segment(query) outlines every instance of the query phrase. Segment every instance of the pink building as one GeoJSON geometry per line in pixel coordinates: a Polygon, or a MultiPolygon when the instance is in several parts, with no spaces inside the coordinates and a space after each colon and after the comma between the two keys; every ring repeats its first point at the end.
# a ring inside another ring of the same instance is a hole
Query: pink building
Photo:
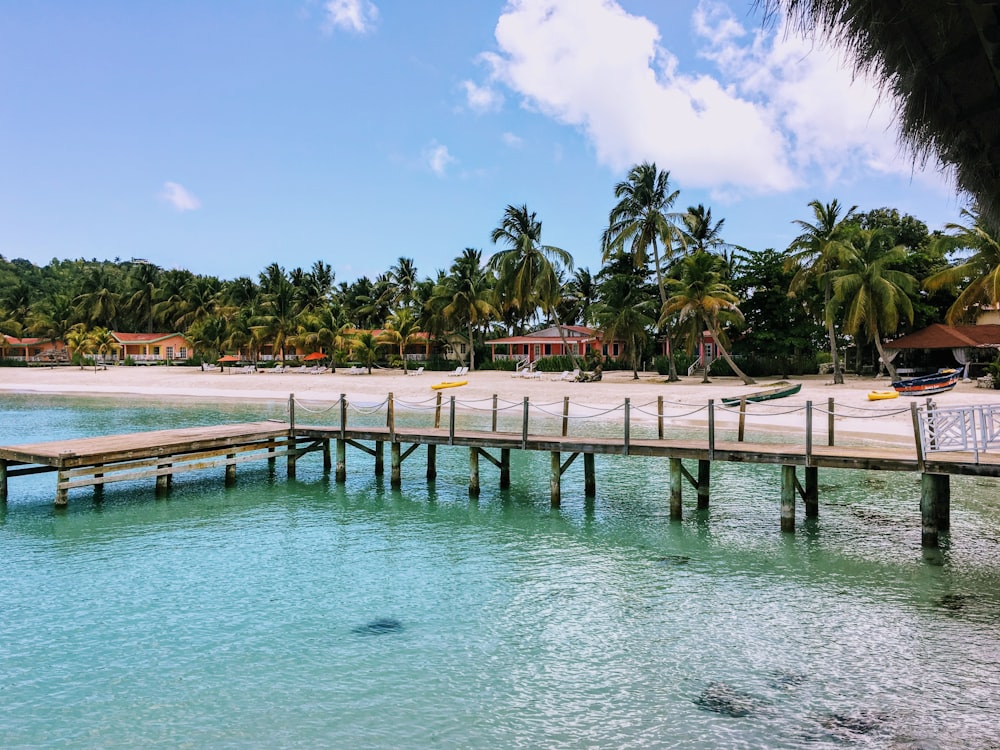
{"type": "Polygon", "coordinates": [[[112,333],[113,338],[119,343],[120,347],[118,354],[120,361],[130,357],[134,363],[145,364],[186,360],[194,353],[190,343],[181,333],[125,333],[116,331],[112,333]]]}

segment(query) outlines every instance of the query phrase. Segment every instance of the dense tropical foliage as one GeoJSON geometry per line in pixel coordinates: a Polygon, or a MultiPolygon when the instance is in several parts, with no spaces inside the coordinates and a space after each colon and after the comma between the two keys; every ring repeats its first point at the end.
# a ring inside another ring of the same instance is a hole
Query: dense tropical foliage
{"type": "Polygon", "coordinates": [[[801,232],[787,248],[744,248],[723,238],[724,221],[702,204],[672,213],[680,194],[665,171],[647,162],[633,167],[611,191],[606,229],[594,241],[602,256],[601,269],[575,268],[570,251],[542,242],[542,220],[525,205],[507,205],[491,235],[494,253],[467,247],[431,275],[420,274],[412,258],[401,257],[383,274],[338,283],[327,260],[288,270],[274,262],[256,276],[226,279],[161,268],[144,261],[54,260],[41,267],[22,259],[0,258],[0,334],[65,341],[73,353],[99,361],[115,348],[109,332],[182,332],[192,344],[195,362],[235,352],[255,361],[265,351],[277,361],[317,351],[337,365],[352,361],[369,368],[378,363],[407,367],[408,359],[426,359],[449,349],[471,367],[501,366],[485,357],[487,339],[556,326],[565,341],[565,325],[584,325],[598,329],[605,342],[616,342],[602,366],[639,370],[659,355],[669,356],[668,379],[678,379],[673,355],[698,363],[709,336],[721,357],[711,369],[744,377],[814,372],[829,362],[837,381],[845,368],[871,371],[883,363],[892,371],[884,340],[936,322],[971,322],[1000,303],[1000,242],[970,210],[962,223],[932,234],[920,220],[884,206],[864,212],[836,201],[808,203],[809,218],[791,220],[801,232]]]}

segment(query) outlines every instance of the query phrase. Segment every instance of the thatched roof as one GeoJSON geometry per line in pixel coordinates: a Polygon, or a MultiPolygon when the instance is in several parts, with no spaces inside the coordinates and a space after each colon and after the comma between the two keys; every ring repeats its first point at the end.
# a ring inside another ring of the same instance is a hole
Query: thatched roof
{"type": "Polygon", "coordinates": [[[772,16],[782,10],[796,29],[819,32],[852,54],[857,69],[873,72],[898,102],[902,135],[920,163],[929,157],[954,167],[959,188],[974,196],[983,219],[1000,228],[1000,28],[1000,10],[995,2],[980,0],[755,0],[772,16]]]}

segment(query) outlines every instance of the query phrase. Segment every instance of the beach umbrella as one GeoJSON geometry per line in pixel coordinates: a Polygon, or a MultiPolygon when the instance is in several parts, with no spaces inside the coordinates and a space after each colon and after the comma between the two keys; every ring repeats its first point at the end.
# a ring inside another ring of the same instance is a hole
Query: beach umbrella
{"type": "Polygon", "coordinates": [[[328,356],[321,352],[313,352],[303,357],[303,361],[315,361],[324,359],[328,356]]]}
{"type": "Polygon", "coordinates": [[[223,363],[231,363],[240,361],[240,358],[234,355],[224,355],[218,359],[218,362],[223,363]]]}

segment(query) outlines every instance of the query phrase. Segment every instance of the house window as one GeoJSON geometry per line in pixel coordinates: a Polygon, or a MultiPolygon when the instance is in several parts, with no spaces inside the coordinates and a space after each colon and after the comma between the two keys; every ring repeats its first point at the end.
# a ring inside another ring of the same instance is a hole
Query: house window
{"type": "Polygon", "coordinates": [[[460,353],[461,355],[465,355],[467,351],[467,345],[463,343],[461,344],[460,345],[460,353]]]}
{"type": "Polygon", "coordinates": [[[160,356],[160,346],[154,346],[153,349],[153,356],[158,357],[160,356]]]}
{"type": "Polygon", "coordinates": [[[187,351],[186,347],[181,347],[179,350],[179,357],[182,359],[186,359],[188,358],[187,351]]]}
{"type": "Polygon", "coordinates": [[[547,356],[551,355],[552,351],[551,350],[551,344],[545,344],[544,347],[545,351],[544,352],[546,356],[547,356]]]}
{"type": "Polygon", "coordinates": [[[169,361],[173,359],[173,348],[172,346],[168,346],[167,348],[166,346],[166,357],[169,361]]]}
{"type": "Polygon", "coordinates": [[[613,347],[613,357],[617,358],[619,355],[619,344],[614,342],[613,347]]]}
{"type": "Polygon", "coordinates": [[[605,344],[601,346],[601,351],[604,356],[608,356],[608,346],[609,345],[605,344]]]}

